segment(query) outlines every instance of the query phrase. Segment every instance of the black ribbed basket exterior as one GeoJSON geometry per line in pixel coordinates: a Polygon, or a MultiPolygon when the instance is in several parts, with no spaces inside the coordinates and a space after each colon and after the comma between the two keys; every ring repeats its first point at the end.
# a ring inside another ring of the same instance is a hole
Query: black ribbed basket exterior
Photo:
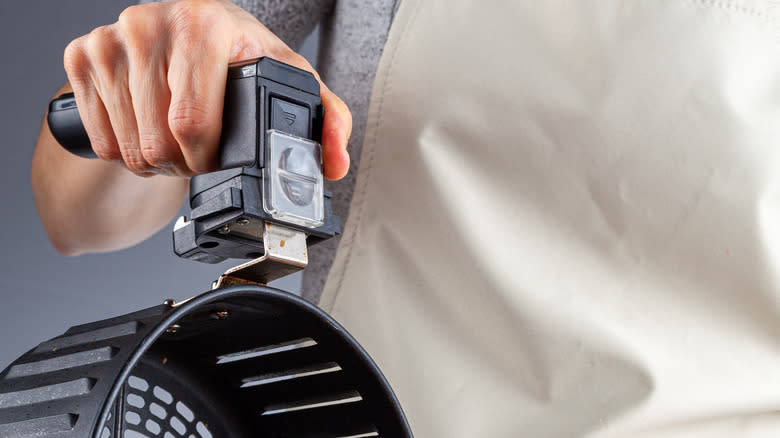
{"type": "Polygon", "coordinates": [[[309,437],[314,438],[413,437],[399,403],[378,367],[347,331],[319,308],[292,294],[263,286],[235,286],[208,292],[178,305],[161,305],[118,317],[75,327],[27,352],[0,374],[0,438],[65,437],[115,438],[309,437]]]}

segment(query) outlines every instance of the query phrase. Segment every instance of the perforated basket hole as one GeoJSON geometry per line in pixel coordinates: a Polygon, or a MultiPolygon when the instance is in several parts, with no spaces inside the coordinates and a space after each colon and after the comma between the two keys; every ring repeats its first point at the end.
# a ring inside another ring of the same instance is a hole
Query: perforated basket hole
{"type": "Polygon", "coordinates": [[[207,425],[185,402],[176,398],[173,392],[167,389],[161,384],[153,384],[141,377],[134,375],[128,379],[124,401],[123,438],[152,438],[156,437],[171,438],[181,437],[190,438],[214,438],[207,425]]]}

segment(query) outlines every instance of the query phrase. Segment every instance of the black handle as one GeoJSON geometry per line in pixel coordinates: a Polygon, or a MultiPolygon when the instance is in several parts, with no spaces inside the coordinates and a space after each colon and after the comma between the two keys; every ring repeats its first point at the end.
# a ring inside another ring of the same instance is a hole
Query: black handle
{"type": "Polygon", "coordinates": [[[49,110],[47,120],[51,133],[61,146],[70,152],[81,157],[88,158],[97,158],[91,146],[90,140],[86,132],[77,108],[75,99],[73,93],[66,93],[52,100],[49,105],[49,110]]]}

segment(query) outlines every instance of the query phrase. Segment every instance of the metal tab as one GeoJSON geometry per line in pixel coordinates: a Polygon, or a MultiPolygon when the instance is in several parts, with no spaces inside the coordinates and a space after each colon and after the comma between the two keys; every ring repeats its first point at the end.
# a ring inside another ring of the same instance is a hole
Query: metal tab
{"type": "Polygon", "coordinates": [[[264,254],[260,257],[228,270],[214,283],[213,289],[239,284],[264,284],[303,269],[308,265],[308,257],[306,241],[306,236],[304,232],[268,222],[264,222],[263,239],[264,254]]]}

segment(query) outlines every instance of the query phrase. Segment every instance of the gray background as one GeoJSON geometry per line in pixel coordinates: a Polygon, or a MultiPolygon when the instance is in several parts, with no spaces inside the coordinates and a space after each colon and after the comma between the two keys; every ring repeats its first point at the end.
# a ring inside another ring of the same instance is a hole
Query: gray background
{"type": "MultiPolygon", "coordinates": [[[[74,258],[61,256],[52,249],[36,213],[30,182],[30,162],[46,104],[66,79],[62,64],[62,52],[69,41],[100,25],[114,22],[119,13],[135,0],[2,0],[0,4],[0,59],[2,63],[0,86],[0,129],[3,155],[0,159],[0,283],[0,371],[26,351],[44,340],[60,334],[70,326],[114,316],[161,303],[167,297],[183,299],[207,290],[213,280],[231,264],[209,265],[179,259],[171,251],[170,225],[145,242],[132,248],[114,253],[78,256],[74,258]]],[[[283,289],[299,291],[301,277],[297,275],[272,284],[283,289]]],[[[301,51],[311,62],[316,50],[316,38],[311,36],[301,51]]]]}

